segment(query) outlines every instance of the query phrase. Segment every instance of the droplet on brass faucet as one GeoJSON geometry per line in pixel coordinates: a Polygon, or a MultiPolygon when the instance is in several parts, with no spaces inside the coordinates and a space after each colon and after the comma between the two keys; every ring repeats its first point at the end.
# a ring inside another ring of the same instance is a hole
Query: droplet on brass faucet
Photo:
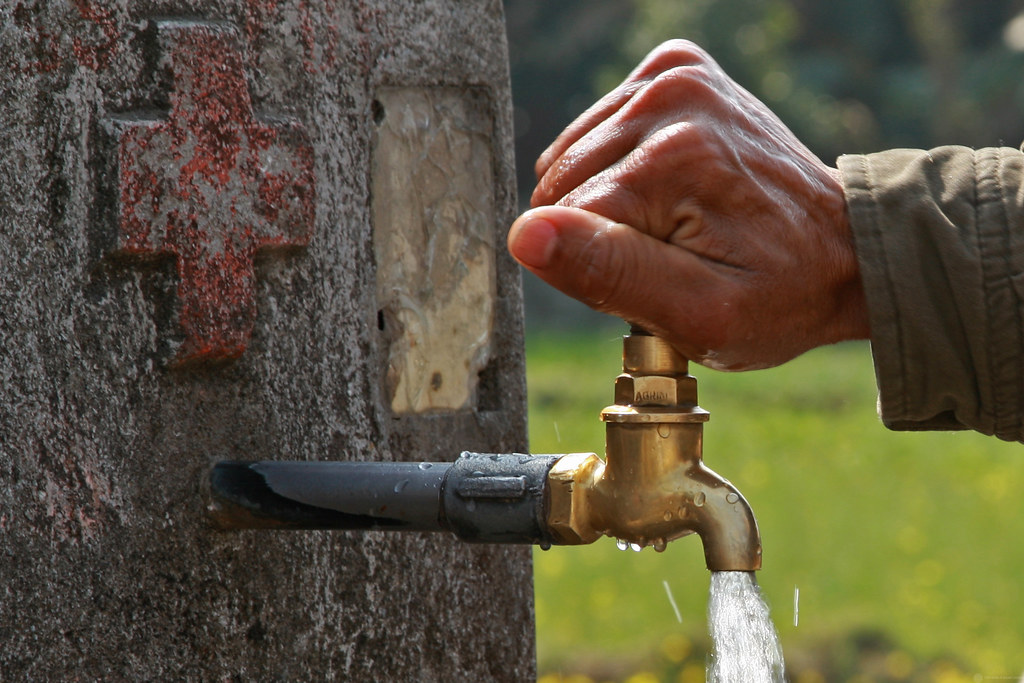
{"type": "Polygon", "coordinates": [[[702,507],[704,505],[706,498],[705,492],[698,492],[694,499],[694,505],[698,507],[702,507]]]}
{"type": "Polygon", "coordinates": [[[731,492],[726,496],[726,501],[731,504],[735,504],[739,500],[739,496],[737,493],[731,492]]]}

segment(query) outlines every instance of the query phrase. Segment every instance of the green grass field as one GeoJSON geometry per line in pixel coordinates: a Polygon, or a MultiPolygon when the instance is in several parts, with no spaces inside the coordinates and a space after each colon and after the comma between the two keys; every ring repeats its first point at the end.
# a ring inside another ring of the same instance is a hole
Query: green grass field
{"type": "MultiPolygon", "coordinates": [[[[729,375],[690,365],[699,382],[700,405],[712,413],[705,430],[705,463],[734,483],[748,499],[758,519],[764,547],[764,568],[757,576],[774,614],[793,681],[966,681],[1017,680],[1024,669],[1024,455],[1022,447],[971,433],[892,433],[876,417],[873,369],[867,344],[849,344],[817,350],[779,369],[729,375]]],[[[688,537],[672,543],[665,553],[619,551],[612,540],[601,539],[595,545],[535,552],[539,667],[542,681],[702,681],[707,644],[705,611],[709,579],[698,538],[688,537]],[[665,586],[679,607],[679,623],[665,586]]],[[[603,428],[597,413],[612,400],[612,380],[621,368],[618,330],[593,333],[531,333],[527,345],[531,451],[536,452],[603,452],[603,428]]]]}

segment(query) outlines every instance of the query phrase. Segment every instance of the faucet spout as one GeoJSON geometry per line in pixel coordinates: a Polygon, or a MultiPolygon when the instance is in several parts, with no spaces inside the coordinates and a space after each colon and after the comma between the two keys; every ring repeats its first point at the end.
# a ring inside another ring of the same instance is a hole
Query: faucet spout
{"type": "Polygon", "coordinates": [[[751,507],[739,491],[728,481],[706,467],[702,467],[702,473],[694,478],[701,489],[695,494],[694,503],[697,509],[694,529],[702,540],[707,568],[713,571],[752,571],[760,569],[762,551],[758,527],[751,507]],[[704,505],[696,506],[696,500],[704,500],[704,505]]]}
{"type": "Polygon", "coordinates": [[[624,371],[615,381],[616,403],[601,412],[606,425],[606,460],[591,454],[566,455],[553,465],[547,477],[550,485],[548,523],[556,543],[567,544],[589,543],[604,534],[632,544],[663,550],[668,542],[695,532],[703,541],[707,566],[713,571],[754,571],[761,567],[761,544],[755,518],[748,503],[734,486],[704,465],[702,457],[703,424],[710,415],[697,405],[696,380],[687,373],[687,361],[661,338],[635,333],[624,338],[624,371]]]}

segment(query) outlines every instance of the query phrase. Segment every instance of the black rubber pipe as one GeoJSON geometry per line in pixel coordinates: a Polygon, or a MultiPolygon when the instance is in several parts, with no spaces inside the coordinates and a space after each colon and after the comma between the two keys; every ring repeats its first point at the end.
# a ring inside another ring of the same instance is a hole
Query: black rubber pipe
{"type": "Polygon", "coordinates": [[[546,475],[559,456],[463,453],[454,463],[263,461],[259,462],[224,461],[215,465],[210,476],[212,499],[210,514],[217,525],[226,529],[261,528],[421,531],[450,531],[464,541],[477,542],[551,544],[545,521],[546,475]]]}

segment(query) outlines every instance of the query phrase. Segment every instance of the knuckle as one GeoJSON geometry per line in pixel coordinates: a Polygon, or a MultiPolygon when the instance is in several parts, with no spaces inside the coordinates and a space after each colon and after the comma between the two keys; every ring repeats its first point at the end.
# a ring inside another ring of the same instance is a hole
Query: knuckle
{"type": "Polygon", "coordinates": [[[718,156],[721,145],[719,133],[715,130],[706,126],[688,122],[678,122],[663,127],[653,133],[641,143],[645,158],[670,160],[687,164],[685,168],[680,170],[693,169],[699,166],[705,171],[704,165],[718,156]]]}
{"type": "Polygon", "coordinates": [[[649,89],[660,92],[673,99],[676,103],[685,102],[699,106],[702,102],[718,98],[720,89],[716,86],[714,74],[702,66],[688,65],[681,65],[663,72],[651,82],[649,89]]]}
{"type": "Polygon", "coordinates": [[[710,55],[695,43],[685,39],[672,39],[662,43],[649,53],[644,63],[653,72],[660,72],[678,66],[708,63],[712,61],[710,55]]]}
{"type": "Polygon", "coordinates": [[[722,89],[716,81],[715,74],[700,66],[687,65],[677,66],[664,70],[653,76],[634,94],[629,110],[634,114],[648,114],[681,116],[687,112],[696,112],[717,109],[717,104],[722,98],[722,89]]]}

